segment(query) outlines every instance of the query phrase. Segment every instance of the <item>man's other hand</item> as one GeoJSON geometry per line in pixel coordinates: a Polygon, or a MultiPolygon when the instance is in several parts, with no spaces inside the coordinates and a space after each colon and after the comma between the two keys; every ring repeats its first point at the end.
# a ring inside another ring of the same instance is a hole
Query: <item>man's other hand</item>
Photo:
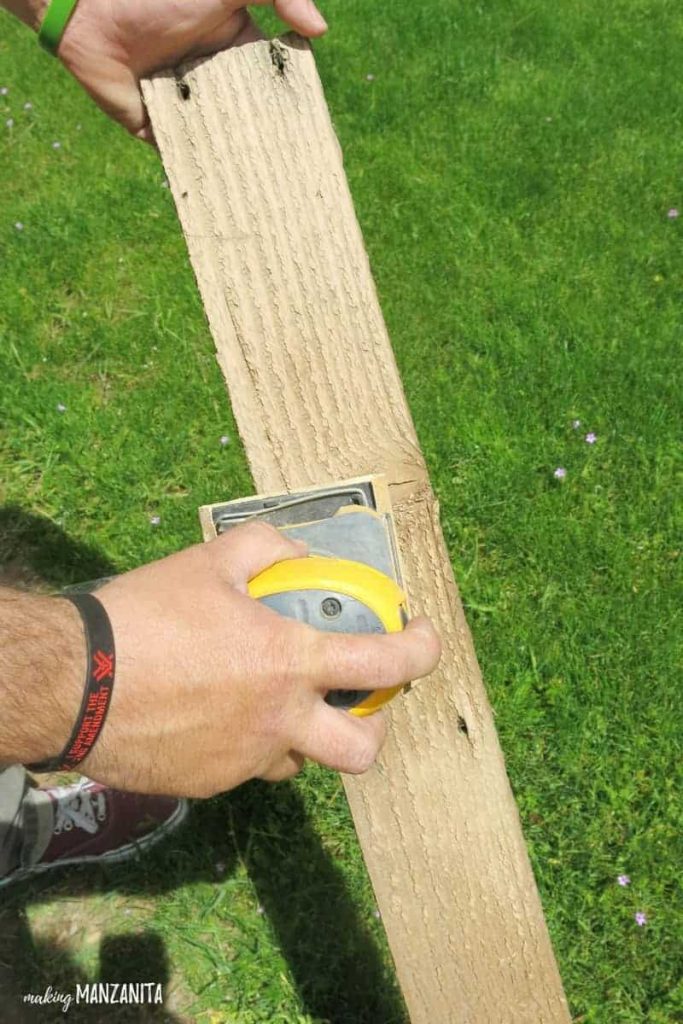
{"type": "MultiPolygon", "coordinates": [[[[59,45],[58,56],[103,110],[135,136],[149,142],[154,140],[140,92],[140,80],[155,71],[232,46],[259,39],[261,35],[241,0],[91,0],[80,0],[59,45]]],[[[275,0],[275,11],[286,24],[304,36],[313,37],[323,34],[328,27],[312,0],[275,0]]],[[[252,0],[255,5],[270,6],[270,0],[252,0]]]]}

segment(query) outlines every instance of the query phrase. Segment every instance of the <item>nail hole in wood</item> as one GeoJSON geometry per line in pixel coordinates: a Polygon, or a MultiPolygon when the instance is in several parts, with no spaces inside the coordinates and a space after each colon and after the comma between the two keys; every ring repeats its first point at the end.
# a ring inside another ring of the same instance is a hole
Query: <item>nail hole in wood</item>
{"type": "Polygon", "coordinates": [[[190,99],[191,95],[191,90],[189,84],[184,80],[180,78],[177,83],[178,90],[181,97],[185,101],[190,99]]]}
{"type": "Polygon", "coordinates": [[[469,731],[466,720],[460,715],[458,715],[458,730],[462,733],[469,737],[469,731]]]}
{"type": "Polygon", "coordinates": [[[270,44],[270,53],[271,61],[277,72],[283,78],[286,70],[286,65],[288,58],[287,52],[277,40],[273,40],[270,44]]]}

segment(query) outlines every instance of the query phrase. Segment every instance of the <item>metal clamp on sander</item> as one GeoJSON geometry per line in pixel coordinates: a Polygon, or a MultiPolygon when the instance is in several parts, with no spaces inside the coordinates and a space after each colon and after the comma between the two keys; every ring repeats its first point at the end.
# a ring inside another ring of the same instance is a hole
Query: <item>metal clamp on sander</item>
{"type": "MultiPolygon", "coordinates": [[[[403,630],[409,618],[386,481],[381,477],[367,477],[313,490],[275,495],[262,495],[201,507],[200,516],[205,539],[211,539],[246,521],[259,519],[269,523],[291,538],[306,541],[310,556],[280,561],[249,581],[248,594],[278,613],[325,631],[347,633],[388,633],[403,630]]],[[[372,714],[405,688],[401,686],[388,689],[352,691],[331,690],[326,702],[360,716],[372,714]]]]}

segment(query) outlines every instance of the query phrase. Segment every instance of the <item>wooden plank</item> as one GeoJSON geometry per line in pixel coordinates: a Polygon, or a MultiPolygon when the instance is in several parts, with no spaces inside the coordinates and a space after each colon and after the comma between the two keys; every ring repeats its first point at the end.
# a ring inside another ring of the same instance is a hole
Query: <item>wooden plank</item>
{"type": "Polygon", "coordinates": [[[362,778],[345,780],[347,794],[413,1024],[541,1024],[568,1021],[568,1012],[488,703],[442,537],[437,509],[383,320],[336,140],[310,49],[304,42],[290,35],[279,41],[254,43],[181,69],[183,89],[172,73],[162,73],[144,85],[145,98],[172,189],[244,445],[258,491],[282,491],[364,474],[384,473],[388,477],[412,607],[433,617],[445,643],[439,673],[391,706],[391,735],[377,766],[362,778]]]}

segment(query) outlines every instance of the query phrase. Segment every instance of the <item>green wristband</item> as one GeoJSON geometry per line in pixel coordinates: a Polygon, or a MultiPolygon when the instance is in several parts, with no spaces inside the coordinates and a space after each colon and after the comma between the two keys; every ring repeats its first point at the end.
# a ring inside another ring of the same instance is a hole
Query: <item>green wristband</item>
{"type": "Polygon", "coordinates": [[[77,4],[78,0],[52,0],[49,4],[38,33],[38,41],[46,50],[56,56],[58,48],[65,30],[77,4]]]}

